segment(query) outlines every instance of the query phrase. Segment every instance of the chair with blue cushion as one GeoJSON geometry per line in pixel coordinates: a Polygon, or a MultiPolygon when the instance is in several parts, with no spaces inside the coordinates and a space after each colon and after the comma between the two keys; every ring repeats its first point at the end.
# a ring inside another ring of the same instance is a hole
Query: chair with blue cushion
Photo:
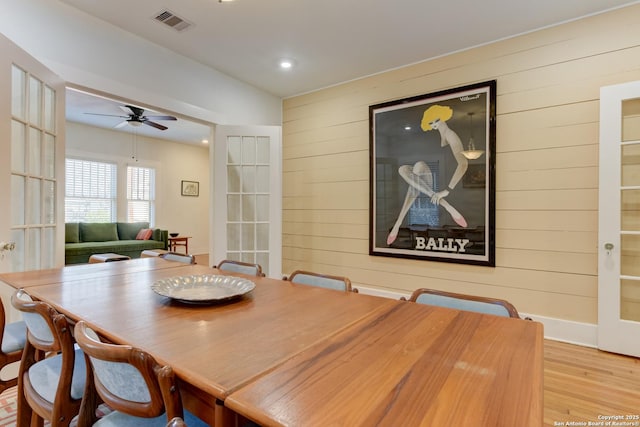
{"type": "Polygon", "coordinates": [[[77,427],[93,426],[108,427],[136,427],[159,426],[164,427],[175,417],[183,418],[185,423],[191,427],[204,427],[208,425],[192,414],[183,410],[180,394],[172,367],[159,365],[151,355],[139,349],[126,345],[116,345],[103,342],[97,334],[82,320],[75,325],[74,332],[77,343],[84,352],[86,360],[86,387],[77,427]],[[114,410],[98,420],[96,410],[101,401],[114,410]]]}
{"type": "Polygon", "coordinates": [[[284,279],[295,283],[307,285],[348,292],[353,292],[358,293],[357,289],[352,287],[350,279],[346,277],[321,274],[299,270],[295,270],[289,277],[284,279]]]}
{"type": "MultiPolygon", "coordinates": [[[[21,360],[23,350],[26,340],[26,325],[24,321],[19,321],[6,323],[4,306],[0,300],[0,340],[1,344],[0,353],[0,370],[6,366],[21,360]]],[[[18,381],[17,377],[4,380],[0,379],[0,393],[16,385],[18,381]]]]}
{"type": "Polygon", "coordinates": [[[18,376],[18,403],[17,426],[29,426],[33,416],[37,425],[42,425],[43,419],[49,421],[53,427],[66,427],[79,411],[85,384],[85,360],[81,350],[75,348],[70,324],[65,317],[48,304],[34,300],[23,290],[18,290],[12,296],[11,301],[13,306],[21,312],[27,328],[26,340],[18,376]]]}
{"type": "Polygon", "coordinates": [[[166,253],[161,255],[162,258],[166,260],[180,262],[188,264],[196,264],[195,257],[192,255],[183,254],[179,253],[172,252],[168,252],[166,253]]]}
{"type": "Polygon", "coordinates": [[[450,292],[422,288],[414,291],[408,301],[425,304],[450,308],[466,311],[470,311],[507,317],[520,318],[516,308],[506,300],[478,296],[454,293],[450,292]]]}
{"type": "Polygon", "coordinates": [[[259,264],[255,264],[227,259],[220,262],[216,267],[218,269],[222,271],[226,271],[238,273],[260,277],[264,277],[266,275],[262,272],[262,268],[259,264]]]}

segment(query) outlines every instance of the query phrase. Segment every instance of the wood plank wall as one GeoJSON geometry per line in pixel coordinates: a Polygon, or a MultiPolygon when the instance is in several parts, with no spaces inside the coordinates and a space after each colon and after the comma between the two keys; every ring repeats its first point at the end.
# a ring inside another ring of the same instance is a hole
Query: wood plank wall
{"type": "Polygon", "coordinates": [[[420,286],[509,299],[521,312],[587,323],[597,323],[597,268],[599,87],[640,79],[640,4],[625,8],[454,54],[285,100],[283,108],[283,273],[301,269],[349,276],[354,285],[407,293],[420,286]],[[496,234],[496,268],[368,256],[369,160],[368,105],[493,79],[497,79],[496,234]]]}

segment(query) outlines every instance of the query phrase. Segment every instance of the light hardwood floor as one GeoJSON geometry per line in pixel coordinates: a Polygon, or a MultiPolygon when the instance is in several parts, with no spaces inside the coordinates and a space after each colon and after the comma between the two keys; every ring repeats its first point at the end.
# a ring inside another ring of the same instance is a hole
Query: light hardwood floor
{"type": "Polygon", "coordinates": [[[640,419],[624,419],[624,417],[640,417],[640,359],[600,351],[595,349],[548,340],[544,342],[544,421],[546,426],[573,425],[567,423],[572,422],[596,423],[603,420],[598,417],[614,415],[623,416],[622,420],[636,424],[617,424],[640,426],[640,419]]]}

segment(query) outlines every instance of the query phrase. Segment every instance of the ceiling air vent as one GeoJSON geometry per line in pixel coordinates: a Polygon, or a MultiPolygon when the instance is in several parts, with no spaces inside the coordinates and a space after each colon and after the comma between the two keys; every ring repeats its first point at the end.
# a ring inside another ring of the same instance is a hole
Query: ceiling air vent
{"type": "Polygon", "coordinates": [[[155,15],[154,19],[172,28],[177,31],[182,31],[188,28],[193,25],[191,23],[177,16],[173,13],[167,10],[165,10],[155,15]]]}

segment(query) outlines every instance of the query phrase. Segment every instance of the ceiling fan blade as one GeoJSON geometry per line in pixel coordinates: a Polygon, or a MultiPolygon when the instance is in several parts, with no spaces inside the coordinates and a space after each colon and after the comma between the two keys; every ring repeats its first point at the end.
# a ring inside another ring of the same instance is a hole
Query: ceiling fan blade
{"type": "Polygon", "coordinates": [[[125,127],[128,123],[128,121],[126,120],[122,122],[115,126],[113,127],[116,128],[120,128],[125,127]]]}
{"type": "Polygon", "coordinates": [[[144,109],[139,108],[134,106],[129,105],[125,105],[123,108],[121,105],[121,107],[124,111],[128,111],[125,109],[129,109],[132,112],[134,116],[142,116],[144,113],[144,109]]]}
{"type": "Polygon", "coordinates": [[[145,120],[141,123],[151,126],[160,130],[164,130],[168,129],[167,127],[162,125],[148,120],[145,120]]]}
{"type": "Polygon", "coordinates": [[[173,116],[165,115],[146,115],[148,116],[144,116],[149,119],[160,120],[173,120],[173,121],[177,120],[177,118],[173,116]]]}
{"type": "Polygon", "coordinates": [[[129,116],[114,115],[108,114],[90,113],[86,112],[83,114],[92,115],[102,116],[113,117],[128,118],[129,116]]]}

